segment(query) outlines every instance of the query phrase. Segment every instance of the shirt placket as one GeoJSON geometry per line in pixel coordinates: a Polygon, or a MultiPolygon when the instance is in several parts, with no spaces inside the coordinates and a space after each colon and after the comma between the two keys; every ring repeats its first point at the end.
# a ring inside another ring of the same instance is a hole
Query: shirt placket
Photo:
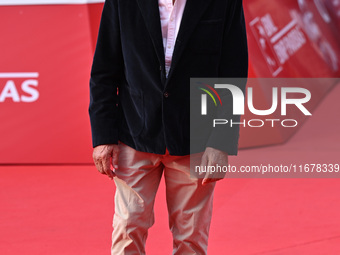
{"type": "Polygon", "coordinates": [[[175,42],[176,24],[176,7],[177,9],[176,1],[174,5],[172,4],[172,0],[168,0],[167,3],[168,10],[170,11],[168,26],[167,41],[166,52],[165,56],[166,68],[166,75],[167,77],[170,70],[170,69],[175,42]]]}

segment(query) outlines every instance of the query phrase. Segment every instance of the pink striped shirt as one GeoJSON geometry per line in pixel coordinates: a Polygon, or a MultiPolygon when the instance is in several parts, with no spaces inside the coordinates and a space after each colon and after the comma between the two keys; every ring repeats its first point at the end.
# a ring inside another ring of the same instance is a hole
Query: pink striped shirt
{"type": "Polygon", "coordinates": [[[173,0],[158,0],[159,8],[163,40],[163,44],[165,56],[165,61],[166,75],[168,75],[170,68],[174,49],[177,36],[182,18],[186,2],[186,0],[176,0],[173,5],[173,0]]]}

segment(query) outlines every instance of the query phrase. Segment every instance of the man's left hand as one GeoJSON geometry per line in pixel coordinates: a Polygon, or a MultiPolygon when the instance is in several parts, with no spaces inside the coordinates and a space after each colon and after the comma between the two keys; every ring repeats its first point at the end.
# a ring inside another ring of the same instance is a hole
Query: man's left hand
{"type": "MultiPolygon", "coordinates": [[[[211,147],[207,147],[201,159],[201,168],[202,170],[205,166],[207,170],[209,166],[218,166],[216,165],[223,166],[227,166],[228,164],[228,153],[215,149],[211,147]]],[[[208,183],[215,182],[224,178],[220,175],[223,173],[219,173],[207,171],[204,178],[202,182],[202,186],[208,183]]]]}

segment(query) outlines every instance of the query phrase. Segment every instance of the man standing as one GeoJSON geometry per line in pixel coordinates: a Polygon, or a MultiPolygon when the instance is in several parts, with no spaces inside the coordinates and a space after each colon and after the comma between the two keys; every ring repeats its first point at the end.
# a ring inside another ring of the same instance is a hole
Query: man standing
{"type": "MultiPolygon", "coordinates": [[[[89,109],[92,132],[94,162],[99,172],[108,176],[115,181],[116,189],[111,253],[115,255],[124,254],[145,254],[145,246],[148,230],[154,222],[153,209],[155,196],[162,176],[164,173],[170,228],[173,235],[173,254],[181,255],[194,254],[206,254],[212,209],[212,198],[216,179],[207,176],[202,180],[191,178],[189,173],[190,151],[190,106],[188,102],[190,87],[190,77],[246,77],[248,62],[245,26],[241,0],[106,0],[103,11],[90,79],[90,105],[89,109]]],[[[228,130],[221,145],[217,149],[207,142],[199,156],[204,165],[227,164],[228,155],[237,155],[238,128],[228,130]]]]}

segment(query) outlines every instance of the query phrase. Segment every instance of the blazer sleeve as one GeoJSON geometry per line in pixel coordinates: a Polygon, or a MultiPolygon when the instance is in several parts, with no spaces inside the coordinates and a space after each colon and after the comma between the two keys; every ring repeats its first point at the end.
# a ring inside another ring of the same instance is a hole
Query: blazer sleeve
{"type": "Polygon", "coordinates": [[[106,0],[103,9],[100,25],[96,48],[92,65],[90,83],[90,98],[89,111],[91,126],[93,147],[105,144],[118,144],[118,112],[117,108],[118,104],[118,86],[124,75],[122,51],[120,33],[119,19],[116,0],[106,0]]]}
{"type": "MultiPolygon", "coordinates": [[[[241,0],[232,0],[230,10],[226,16],[227,20],[225,24],[221,57],[219,71],[219,78],[243,78],[245,79],[233,79],[234,85],[238,86],[244,93],[246,85],[246,80],[248,73],[248,52],[246,30],[243,8],[241,0]]],[[[231,94],[227,92],[221,94],[223,105],[225,106],[218,108],[216,117],[220,119],[225,119],[229,121],[229,125],[219,125],[214,128],[209,138],[206,146],[215,148],[226,152],[230,155],[237,155],[238,150],[239,130],[239,125],[237,124],[230,128],[230,121],[236,122],[240,122],[240,115],[233,115],[233,102],[231,94]]]]}

